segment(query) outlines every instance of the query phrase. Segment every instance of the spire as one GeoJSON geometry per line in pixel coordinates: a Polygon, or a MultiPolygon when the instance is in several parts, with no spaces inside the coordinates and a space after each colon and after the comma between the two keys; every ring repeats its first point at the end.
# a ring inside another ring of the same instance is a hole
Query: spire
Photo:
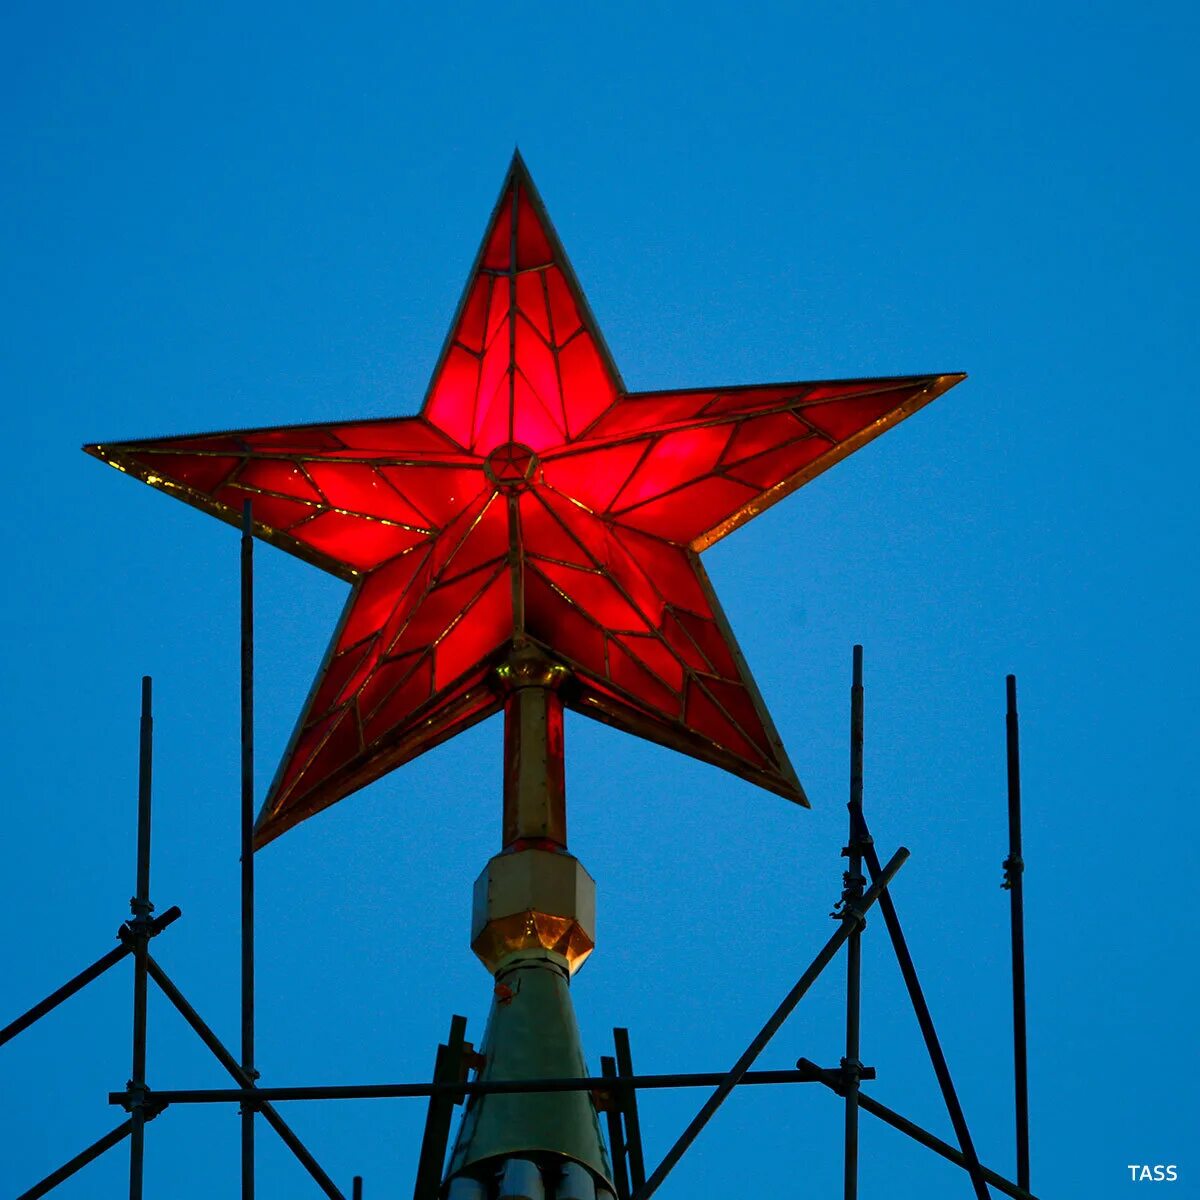
{"type": "MultiPolygon", "coordinates": [[[[561,688],[570,673],[530,644],[515,649],[497,673],[505,698],[505,772],[501,853],[491,859],[475,884],[471,947],[494,975],[493,1001],[481,1048],[481,1081],[587,1077],[587,1069],[568,985],[594,947],[595,884],[567,849],[561,688]]],[[[502,1093],[474,1096],[467,1105],[447,1173],[447,1200],[571,1200],[603,1200],[613,1192],[611,1170],[592,1097],[584,1091],[556,1093],[502,1093]]]]}

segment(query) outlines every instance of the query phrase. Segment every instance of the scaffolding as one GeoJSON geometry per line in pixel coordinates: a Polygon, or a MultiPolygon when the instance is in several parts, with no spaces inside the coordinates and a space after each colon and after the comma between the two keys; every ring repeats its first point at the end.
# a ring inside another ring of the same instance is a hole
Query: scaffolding
{"type": "MultiPolygon", "coordinates": [[[[124,1089],[109,1093],[108,1102],[124,1110],[126,1119],[17,1197],[22,1200],[45,1196],[97,1158],[129,1140],[129,1200],[140,1200],[147,1193],[143,1175],[145,1127],[171,1105],[237,1104],[241,1112],[241,1200],[252,1200],[255,1189],[255,1131],[259,1117],[277,1134],[328,1200],[348,1199],[274,1106],[287,1101],[424,1098],[427,1112],[414,1183],[414,1200],[437,1200],[443,1190],[443,1175],[454,1110],[475,1095],[506,1093],[588,1092],[606,1122],[617,1200],[650,1200],[736,1087],[815,1083],[841,1097],[844,1107],[843,1200],[857,1200],[860,1114],[866,1113],[961,1168],[977,1200],[996,1192],[1020,1200],[1035,1200],[1030,1185],[1019,735],[1015,676],[1006,677],[1007,794],[1009,839],[1002,886],[1010,892],[1016,1181],[980,1162],[889,887],[910,854],[901,846],[884,863],[875,847],[863,809],[864,688],[862,646],[854,646],[851,689],[848,826],[841,894],[834,908],[835,930],[734,1064],[724,1071],[639,1075],[634,1068],[628,1030],[615,1028],[613,1054],[602,1057],[600,1077],[521,1080],[472,1079],[482,1062],[467,1038],[466,1018],[453,1016],[446,1042],[437,1047],[432,1080],[423,1082],[275,1087],[261,1085],[255,1066],[253,787],[253,549],[250,504],[245,507],[241,541],[241,770],[240,825],[241,917],[240,1053],[235,1055],[209,1026],[150,952],[150,943],[183,915],[173,906],[156,918],[150,896],[153,728],[151,679],[142,679],[136,841],[136,884],[129,918],[118,929],[119,944],[0,1030],[1,1047],[119,963],[133,958],[131,1073],[124,1089]],[[861,1084],[876,1079],[876,1070],[860,1062],[861,944],[867,913],[878,904],[957,1142],[951,1144],[863,1092],[861,1084]],[[753,1066],[768,1043],[843,947],[846,951],[845,1053],[836,1067],[822,1067],[801,1056],[792,1070],[754,1071],[753,1066]],[[232,1088],[159,1090],[147,1084],[147,996],[153,982],[231,1078],[232,1088]],[[638,1110],[638,1092],[682,1088],[713,1089],[659,1163],[647,1171],[638,1110]]],[[[351,1183],[350,1200],[362,1200],[364,1180],[356,1175],[351,1183]]]]}

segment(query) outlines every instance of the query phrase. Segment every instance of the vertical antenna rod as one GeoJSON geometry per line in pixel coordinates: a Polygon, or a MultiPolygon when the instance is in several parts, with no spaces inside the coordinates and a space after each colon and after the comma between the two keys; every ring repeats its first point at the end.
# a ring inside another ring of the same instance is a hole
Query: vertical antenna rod
{"type": "MultiPolygon", "coordinates": [[[[254,1066],[254,944],[253,767],[254,763],[253,720],[253,527],[251,501],[245,501],[240,550],[241,617],[240,676],[241,710],[241,805],[240,810],[241,858],[241,1066],[251,1080],[258,1078],[254,1066]]],[[[241,1108],[241,1192],[243,1200],[253,1200],[255,1183],[255,1108],[252,1101],[243,1101],[241,1108]]]]}
{"type": "Polygon", "coordinates": [[[153,906],[149,898],[150,872],[152,754],[152,679],[144,675],[141,685],[141,708],[139,746],[138,807],[136,866],[136,890],[130,904],[132,916],[129,926],[134,946],[133,1040],[131,1077],[128,1088],[134,1095],[131,1107],[129,1200],[141,1200],[143,1194],[144,1128],[146,1117],[146,1074],[148,947],[153,906]]]}
{"type": "Polygon", "coordinates": [[[1024,865],[1022,857],[1019,732],[1015,674],[1006,677],[1007,704],[1006,728],[1009,853],[1003,864],[1005,874],[1003,887],[1009,890],[1011,927],[1015,1101],[1017,1166],[1017,1183],[1028,1191],[1030,1180],[1026,1024],[1026,999],[1023,898],[1023,877],[1024,865]]]}
{"type": "MultiPolygon", "coordinates": [[[[861,925],[856,925],[847,942],[846,1050],[842,1065],[845,1082],[844,1200],[856,1200],[858,1192],[859,1090],[860,1071],[861,925]]],[[[862,873],[863,835],[862,799],[863,790],[864,693],[863,688],[863,654],[861,645],[854,645],[853,652],[851,703],[849,826],[848,844],[843,853],[848,860],[841,903],[857,907],[863,895],[866,880],[862,873]]]]}

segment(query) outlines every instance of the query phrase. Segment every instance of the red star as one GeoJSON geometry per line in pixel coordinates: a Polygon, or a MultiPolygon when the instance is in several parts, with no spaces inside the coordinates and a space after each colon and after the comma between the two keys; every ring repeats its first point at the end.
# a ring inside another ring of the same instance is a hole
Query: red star
{"type": "Polygon", "coordinates": [[[514,641],[532,641],[571,669],[563,699],[577,711],[703,759],[803,804],[803,793],[710,586],[697,553],[960,381],[955,374],[627,394],[520,157],[511,166],[419,417],[243,431],[85,447],[108,463],[234,524],[250,498],[257,535],[352,582],[354,588],[259,819],[258,844],[502,708],[492,671],[514,641]]]}

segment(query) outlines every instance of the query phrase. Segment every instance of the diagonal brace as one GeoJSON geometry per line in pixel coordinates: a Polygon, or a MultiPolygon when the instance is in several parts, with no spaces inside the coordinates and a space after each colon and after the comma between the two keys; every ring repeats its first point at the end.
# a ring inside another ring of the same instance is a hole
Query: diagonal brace
{"type": "Polygon", "coordinates": [[[838,913],[840,925],[741,1056],[670,1149],[642,1188],[637,1191],[633,1200],[647,1200],[653,1194],[728,1096],[746,1074],[753,1063],[846,940],[865,923],[865,914],[879,898],[909,856],[909,851],[901,846],[859,902],[845,904],[838,913]]]}
{"type": "MultiPolygon", "coordinates": [[[[128,925],[123,925],[118,934],[123,944],[111,950],[28,1010],[0,1031],[0,1045],[4,1044],[43,1017],[122,960],[133,951],[133,944],[125,938],[128,925]]],[[[150,922],[149,936],[156,936],[181,916],[181,910],[175,905],[150,922]]]]}
{"type": "MultiPolygon", "coordinates": [[[[893,900],[885,887],[880,896],[879,904],[901,971],[912,1004],[970,1177],[977,1200],[989,1200],[989,1193],[958,1096],[899,919],[893,900]]],[[[865,819],[860,812],[857,817],[864,840],[864,857],[873,880],[879,880],[881,873],[879,857],[869,836],[865,819]]]]}
{"type": "MultiPolygon", "coordinates": [[[[152,956],[147,955],[147,968],[149,975],[230,1075],[244,1089],[256,1091],[255,1083],[189,1003],[152,956]]],[[[330,1200],[346,1200],[343,1195],[300,1140],[270,1103],[263,1101],[258,1104],[258,1110],[289,1148],[330,1200]]]]}

